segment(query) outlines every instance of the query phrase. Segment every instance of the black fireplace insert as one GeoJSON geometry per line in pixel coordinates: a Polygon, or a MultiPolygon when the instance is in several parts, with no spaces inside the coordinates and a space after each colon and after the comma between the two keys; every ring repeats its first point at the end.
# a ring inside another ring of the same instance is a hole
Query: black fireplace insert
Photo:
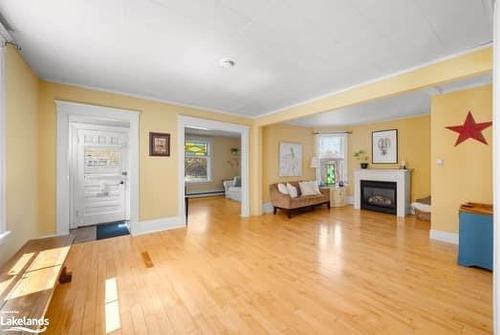
{"type": "Polygon", "coordinates": [[[361,209],[365,209],[397,215],[397,183],[393,182],[377,181],[361,180],[361,209]]]}

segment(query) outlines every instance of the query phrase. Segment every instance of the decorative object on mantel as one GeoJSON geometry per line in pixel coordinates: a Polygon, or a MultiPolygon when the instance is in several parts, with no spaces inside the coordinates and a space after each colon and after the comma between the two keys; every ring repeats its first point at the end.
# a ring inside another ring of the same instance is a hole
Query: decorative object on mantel
{"type": "Polygon", "coordinates": [[[484,144],[489,145],[488,144],[482,133],[482,131],[492,126],[492,121],[486,122],[476,123],[471,111],[469,111],[463,124],[455,126],[448,126],[444,128],[459,133],[459,136],[456,141],[455,146],[456,146],[470,138],[480,142],[484,144]]]}
{"type": "Polygon", "coordinates": [[[372,133],[372,164],[398,164],[398,129],[388,129],[390,130],[374,131],[372,133]]]}
{"type": "Polygon", "coordinates": [[[406,167],[407,165],[405,160],[402,160],[400,166],[401,169],[406,169],[406,167]]]}
{"type": "Polygon", "coordinates": [[[353,156],[360,162],[360,166],[362,169],[366,169],[368,166],[368,157],[367,153],[363,150],[359,150],[355,152],[353,156]]]}
{"type": "Polygon", "coordinates": [[[170,134],[163,133],[149,132],[149,156],[161,156],[165,157],[170,156],[170,134]]]}
{"type": "Polygon", "coordinates": [[[302,176],[302,144],[298,143],[280,142],[279,147],[279,177],[302,176]]]}

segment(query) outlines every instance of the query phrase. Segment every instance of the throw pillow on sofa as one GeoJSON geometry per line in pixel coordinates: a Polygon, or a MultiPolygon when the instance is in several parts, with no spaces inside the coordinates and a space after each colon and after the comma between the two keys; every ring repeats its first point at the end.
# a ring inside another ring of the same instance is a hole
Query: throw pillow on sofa
{"type": "Polygon", "coordinates": [[[279,192],[283,194],[288,195],[289,193],[286,185],[281,183],[280,182],[277,186],[279,192]]]}
{"type": "Polygon", "coordinates": [[[298,196],[298,192],[296,187],[295,187],[289,183],[287,183],[286,188],[287,186],[288,194],[289,194],[291,198],[296,198],[298,196]]]}
{"type": "Polygon", "coordinates": [[[299,182],[299,186],[301,191],[301,194],[305,196],[310,195],[317,195],[321,194],[319,187],[316,181],[309,181],[307,182],[299,182]]]}

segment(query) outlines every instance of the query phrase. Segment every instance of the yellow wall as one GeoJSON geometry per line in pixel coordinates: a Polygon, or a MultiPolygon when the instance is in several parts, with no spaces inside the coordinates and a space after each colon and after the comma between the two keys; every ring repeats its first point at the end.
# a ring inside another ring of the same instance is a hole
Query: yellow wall
{"type": "Polygon", "coordinates": [[[7,229],[11,231],[6,244],[0,246],[0,264],[10,257],[25,241],[39,235],[37,215],[37,174],[38,156],[36,143],[38,130],[37,123],[38,79],[13,47],[8,47],[5,55],[6,83],[6,211],[7,229]]]}
{"type": "Polygon", "coordinates": [[[468,201],[488,203],[492,203],[492,127],[482,132],[487,141],[488,146],[470,139],[454,147],[458,134],[444,128],[447,126],[462,125],[468,112],[472,112],[476,122],[492,121],[492,86],[487,86],[470,89],[433,97],[431,111],[431,135],[432,145],[431,150],[432,172],[432,229],[441,231],[452,232],[458,232],[458,209],[461,204],[468,201]],[[439,159],[443,159],[444,163],[441,167],[435,163],[439,159]]]}
{"type": "Polygon", "coordinates": [[[178,155],[176,143],[177,127],[177,117],[181,114],[247,125],[251,125],[251,120],[244,118],[219,113],[207,112],[201,110],[127,96],[71,86],[41,81],[39,96],[39,141],[38,148],[40,156],[38,197],[39,201],[39,216],[42,232],[47,234],[55,232],[56,202],[56,109],[55,99],[120,108],[140,110],[140,220],[145,220],[177,216],[178,207],[177,190],[171,185],[177,185],[178,179],[177,163],[178,155]],[[148,153],[148,135],[150,131],[171,133],[171,156],[167,158],[161,157],[150,157],[148,153]]]}
{"type": "MultiPolygon", "coordinates": [[[[399,164],[371,164],[371,137],[373,131],[392,129],[398,129],[398,155],[399,161],[405,160],[408,168],[412,169],[411,184],[411,197],[412,201],[419,198],[425,197],[430,195],[430,115],[421,116],[363,125],[348,127],[344,129],[353,133],[348,136],[348,176],[349,180],[347,194],[353,196],[353,171],[360,168],[360,162],[353,157],[354,153],[359,150],[363,150],[369,154],[369,168],[375,168],[379,169],[388,168],[399,168],[399,164]]],[[[318,129],[323,131],[328,129],[318,129]]]]}
{"type": "Polygon", "coordinates": [[[262,185],[263,193],[263,197],[262,201],[265,203],[270,201],[269,185],[277,182],[281,182],[303,180],[315,180],[315,170],[310,167],[310,162],[314,152],[314,137],[312,133],[312,129],[303,127],[294,126],[283,124],[276,125],[268,126],[263,128],[263,135],[262,139],[263,143],[263,181],[262,185]],[[279,144],[281,141],[299,143],[303,144],[303,159],[302,176],[298,177],[279,177],[279,144]]]}
{"type": "Polygon", "coordinates": [[[223,190],[223,180],[231,179],[236,176],[240,176],[240,171],[241,165],[240,154],[235,155],[231,153],[231,149],[234,148],[240,149],[240,139],[238,138],[222,136],[213,136],[209,137],[205,136],[194,136],[186,135],[186,138],[203,139],[209,140],[211,143],[210,153],[211,167],[211,182],[193,183],[187,183],[187,189],[189,193],[216,191],[223,190]]]}

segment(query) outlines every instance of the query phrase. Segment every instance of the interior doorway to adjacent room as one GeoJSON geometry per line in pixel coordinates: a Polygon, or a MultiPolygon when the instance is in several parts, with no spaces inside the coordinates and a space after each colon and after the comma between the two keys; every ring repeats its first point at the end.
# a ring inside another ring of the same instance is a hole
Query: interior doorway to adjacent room
{"type": "Polygon", "coordinates": [[[203,198],[214,198],[212,202],[207,202],[207,204],[213,204],[217,203],[219,207],[231,206],[232,209],[240,207],[242,196],[241,167],[241,135],[236,132],[213,130],[207,128],[195,127],[185,127],[185,134],[184,157],[184,170],[186,195],[186,210],[189,216],[193,217],[193,213],[189,204],[203,198]],[[234,204],[228,205],[229,202],[234,204]]]}
{"type": "Polygon", "coordinates": [[[239,204],[241,216],[245,217],[249,216],[249,186],[248,181],[249,165],[249,127],[223,122],[180,116],[178,127],[178,151],[181,156],[179,160],[179,199],[185,199],[179,202],[179,213],[188,223],[189,209],[189,203],[197,198],[219,196],[222,202],[234,202],[230,205],[234,208],[234,203],[239,204]]]}

